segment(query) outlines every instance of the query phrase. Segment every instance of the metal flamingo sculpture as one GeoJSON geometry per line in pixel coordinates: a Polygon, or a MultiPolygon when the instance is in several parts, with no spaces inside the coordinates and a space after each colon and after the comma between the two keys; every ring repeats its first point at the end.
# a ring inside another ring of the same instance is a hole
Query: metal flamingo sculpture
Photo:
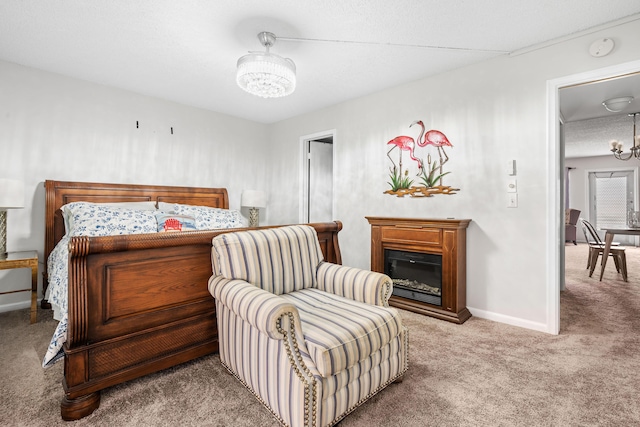
{"type": "Polygon", "coordinates": [[[453,146],[448,139],[445,134],[437,130],[428,130],[424,135],[424,141],[418,141],[418,145],[421,147],[428,145],[432,145],[437,148],[440,160],[440,173],[442,176],[443,166],[449,159],[444,149],[445,146],[453,147],[453,146]],[[444,160],[442,159],[444,154],[444,160]]]}
{"type": "MultiPolygon", "coordinates": [[[[423,164],[422,160],[414,156],[415,141],[412,137],[406,136],[397,136],[388,142],[387,145],[393,145],[387,154],[394,166],[394,172],[397,166],[390,156],[391,151],[395,148],[399,148],[400,152],[400,173],[402,173],[402,151],[408,151],[411,159],[417,162],[419,170],[422,170],[423,164]]],[[[422,128],[421,132],[418,138],[418,143],[420,143],[425,130],[425,128],[422,121],[415,121],[409,126],[411,127],[416,124],[420,124],[422,128]]]]}

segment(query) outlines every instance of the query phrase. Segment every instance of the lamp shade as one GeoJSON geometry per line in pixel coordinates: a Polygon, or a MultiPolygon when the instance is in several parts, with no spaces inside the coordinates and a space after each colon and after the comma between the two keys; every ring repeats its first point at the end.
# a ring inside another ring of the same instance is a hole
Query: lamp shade
{"type": "Polygon", "coordinates": [[[0,179],[0,210],[20,208],[24,208],[24,185],[21,181],[9,179],[0,179]]]}
{"type": "Polygon", "coordinates": [[[241,201],[241,206],[245,207],[256,208],[262,208],[266,207],[266,201],[267,203],[266,194],[264,191],[254,190],[246,190],[242,192],[241,201]]]}

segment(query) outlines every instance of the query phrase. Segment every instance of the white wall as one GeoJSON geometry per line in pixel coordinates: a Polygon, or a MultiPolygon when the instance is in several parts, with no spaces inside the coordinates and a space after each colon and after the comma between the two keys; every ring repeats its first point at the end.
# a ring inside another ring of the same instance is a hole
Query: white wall
{"type": "MultiPolygon", "coordinates": [[[[264,189],[269,171],[262,159],[267,155],[268,146],[264,143],[267,130],[264,125],[170,102],[140,95],[0,61],[0,177],[23,180],[26,188],[26,208],[8,211],[8,249],[12,251],[36,249],[39,253],[41,273],[43,268],[44,228],[44,179],[77,181],[213,187],[224,187],[228,189],[231,207],[239,210],[241,190],[246,189],[264,189]]],[[[30,275],[28,270],[0,271],[0,291],[30,287],[30,275]]],[[[29,306],[30,293],[16,293],[0,297],[1,311],[29,306]]],[[[263,223],[269,220],[263,213],[263,223]]]]}
{"type": "MultiPolygon", "coordinates": [[[[9,213],[9,250],[42,249],[44,229],[44,193],[41,183],[46,179],[186,185],[224,186],[229,189],[232,207],[238,207],[241,189],[269,187],[268,223],[296,223],[298,218],[300,136],[335,129],[336,218],[345,224],[340,240],[345,265],[369,268],[370,228],[364,216],[443,217],[472,218],[468,233],[467,302],[474,315],[539,330],[548,330],[548,278],[553,267],[546,262],[549,234],[556,226],[549,221],[548,209],[555,196],[549,172],[560,167],[548,162],[547,80],[558,78],[640,59],[640,21],[636,21],[519,55],[506,56],[411,83],[268,126],[258,124],[1,62],[0,169],[4,177],[25,180],[28,192],[28,208],[9,213]],[[427,199],[396,198],[382,193],[388,188],[387,142],[397,135],[416,135],[408,124],[421,118],[428,127],[444,131],[453,144],[446,170],[452,171],[444,183],[460,188],[457,195],[440,195],[427,199]],[[506,209],[506,162],[517,160],[519,208],[506,209]],[[590,43],[600,37],[614,38],[617,47],[610,56],[595,59],[587,53],[590,43]],[[167,131],[172,125],[176,134],[171,137],[167,131]],[[134,126],[136,119],[142,124],[138,131],[134,126]]],[[[12,271],[0,277],[0,288],[13,281],[12,271]]],[[[29,295],[19,294],[24,302],[29,295]]]]}
{"type": "MultiPolygon", "coordinates": [[[[468,232],[467,297],[468,305],[474,315],[539,330],[549,330],[548,312],[549,268],[545,259],[549,233],[556,225],[548,223],[548,207],[555,195],[550,193],[550,171],[560,166],[548,164],[547,101],[546,85],[548,80],[640,59],[640,22],[638,21],[515,56],[506,56],[384,91],[273,125],[271,139],[275,153],[298,151],[300,135],[336,128],[335,149],[336,217],[345,223],[340,238],[344,264],[368,268],[370,264],[370,227],[364,216],[434,217],[472,218],[468,232]],[[387,141],[398,135],[416,135],[408,124],[421,118],[428,127],[443,131],[453,144],[446,170],[452,171],[444,183],[461,188],[457,195],[439,195],[426,199],[397,198],[382,193],[388,188],[387,141]],[[506,163],[512,159],[517,161],[519,208],[506,208],[506,163]],[[612,37],[616,42],[617,49],[608,57],[594,58],[588,54],[589,43],[600,37],[612,37]]],[[[297,219],[298,206],[295,192],[276,192],[278,182],[298,183],[297,165],[283,156],[273,155],[271,214],[284,223],[297,219]]]]}
{"type": "MultiPolygon", "coordinates": [[[[631,159],[627,161],[616,160],[612,154],[603,156],[566,159],[565,166],[576,168],[570,171],[569,180],[569,201],[570,207],[581,211],[580,216],[590,221],[595,220],[589,216],[588,195],[589,188],[588,177],[588,171],[609,170],[618,170],[622,169],[629,170],[637,169],[640,165],[639,160],[631,159]]],[[[583,233],[578,228],[577,237],[577,241],[585,241],[583,233]]],[[[636,186],[640,186],[640,182],[636,182],[636,186]]],[[[605,147],[603,151],[607,151],[605,147]]]]}

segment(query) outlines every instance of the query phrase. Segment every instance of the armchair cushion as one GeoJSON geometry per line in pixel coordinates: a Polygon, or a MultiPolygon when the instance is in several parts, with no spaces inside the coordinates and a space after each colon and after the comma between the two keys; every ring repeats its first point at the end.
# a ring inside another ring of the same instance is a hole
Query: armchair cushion
{"type": "Polygon", "coordinates": [[[309,354],[321,376],[329,377],[355,365],[388,344],[399,335],[402,329],[401,319],[395,309],[369,305],[316,289],[305,289],[280,296],[297,308],[300,318],[303,334],[309,354]]]}
{"type": "Polygon", "coordinates": [[[392,281],[388,276],[381,273],[370,271],[323,262],[318,268],[317,273],[317,288],[328,292],[358,301],[369,304],[388,307],[388,301],[392,292],[392,281]]]}
{"type": "Polygon", "coordinates": [[[567,225],[571,225],[576,226],[581,212],[580,210],[569,208],[568,207],[565,211],[565,224],[567,225]]]}
{"type": "Polygon", "coordinates": [[[223,234],[212,240],[212,262],[214,275],[220,275],[228,279],[241,279],[269,292],[278,295],[315,286],[316,268],[324,260],[315,230],[311,227],[283,227],[277,228],[223,234]]]}

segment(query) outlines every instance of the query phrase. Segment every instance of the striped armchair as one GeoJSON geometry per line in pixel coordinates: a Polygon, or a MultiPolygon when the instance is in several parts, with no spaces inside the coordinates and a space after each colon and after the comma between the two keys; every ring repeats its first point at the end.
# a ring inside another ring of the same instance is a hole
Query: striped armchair
{"type": "Polygon", "coordinates": [[[313,427],[334,425],[361,404],[392,382],[401,380],[408,367],[408,334],[397,311],[387,305],[393,285],[388,275],[324,262],[315,229],[305,225],[292,226],[221,234],[213,239],[212,252],[213,275],[209,281],[209,290],[216,300],[220,356],[223,365],[257,397],[283,425],[313,427]]]}

